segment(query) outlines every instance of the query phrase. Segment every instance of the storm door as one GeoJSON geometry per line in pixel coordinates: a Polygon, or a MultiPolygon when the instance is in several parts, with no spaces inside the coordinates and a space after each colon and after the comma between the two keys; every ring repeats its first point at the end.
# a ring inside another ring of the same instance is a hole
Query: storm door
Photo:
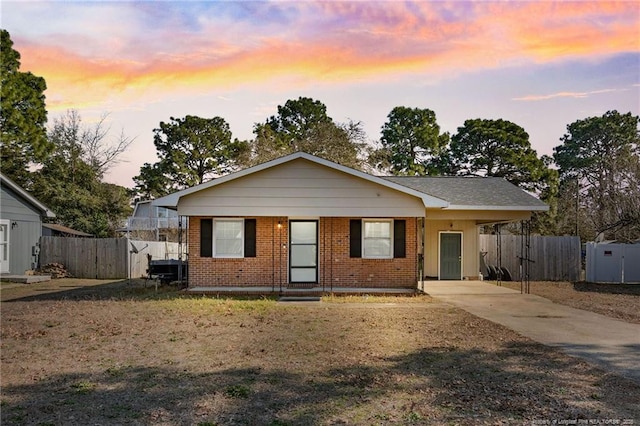
{"type": "Polygon", "coordinates": [[[290,260],[289,258],[290,272],[289,276],[291,283],[317,283],[318,279],[318,220],[290,220],[290,252],[290,260]]]}

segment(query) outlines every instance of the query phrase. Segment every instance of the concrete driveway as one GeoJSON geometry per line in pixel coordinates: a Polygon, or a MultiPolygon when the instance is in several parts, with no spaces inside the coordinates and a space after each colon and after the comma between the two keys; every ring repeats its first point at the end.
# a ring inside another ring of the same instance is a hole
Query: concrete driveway
{"type": "Polygon", "coordinates": [[[474,315],[505,326],[523,335],[546,345],[557,347],[569,354],[580,357],[603,368],[634,380],[640,383],[640,325],[628,323],[594,313],[557,304],[541,297],[478,281],[429,281],[424,283],[424,291],[431,296],[461,308],[474,315]]]}

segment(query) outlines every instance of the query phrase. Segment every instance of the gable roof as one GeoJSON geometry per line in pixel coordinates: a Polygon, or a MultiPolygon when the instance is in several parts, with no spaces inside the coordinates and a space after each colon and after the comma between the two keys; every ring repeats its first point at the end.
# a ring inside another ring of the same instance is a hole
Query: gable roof
{"type": "Polygon", "coordinates": [[[50,218],[56,218],[55,214],[47,207],[43,204],[21,187],[6,176],[0,172],[0,183],[4,186],[9,188],[16,193],[29,204],[37,210],[39,211],[42,216],[50,218]]]}
{"type": "Polygon", "coordinates": [[[166,207],[176,209],[181,197],[211,188],[239,178],[253,174],[286,163],[299,159],[303,159],[326,167],[394,190],[413,196],[421,200],[426,208],[443,208],[449,206],[448,202],[440,198],[391,181],[356,170],[303,152],[298,152],[249,168],[239,171],[181,191],[176,192],[167,196],[154,200],[152,205],[166,207]]]}
{"type": "Polygon", "coordinates": [[[426,208],[435,208],[451,210],[500,210],[523,211],[548,211],[548,206],[540,200],[502,178],[492,177],[457,177],[393,176],[381,177],[372,175],[302,152],[298,152],[271,161],[260,164],[166,196],[153,201],[151,205],[177,209],[180,198],[248,175],[299,159],[304,159],[312,162],[421,199],[426,208]]]}
{"type": "Polygon", "coordinates": [[[390,176],[383,179],[444,199],[450,203],[447,209],[466,210],[519,210],[542,211],[548,210],[548,206],[540,200],[502,178],[494,177],[423,177],[401,176],[390,176]]]}

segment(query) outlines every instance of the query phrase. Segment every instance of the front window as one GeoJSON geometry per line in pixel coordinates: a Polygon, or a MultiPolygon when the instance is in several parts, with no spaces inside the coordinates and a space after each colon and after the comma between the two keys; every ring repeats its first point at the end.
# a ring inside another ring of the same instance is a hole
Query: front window
{"type": "Polygon", "coordinates": [[[385,259],[393,257],[392,248],[392,220],[371,220],[365,219],[363,222],[363,249],[362,258],[372,258],[385,259]]]}
{"type": "Polygon", "coordinates": [[[215,220],[214,223],[213,235],[214,243],[214,257],[240,258],[244,255],[243,250],[244,246],[243,239],[243,219],[225,219],[223,220],[215,220]]]}

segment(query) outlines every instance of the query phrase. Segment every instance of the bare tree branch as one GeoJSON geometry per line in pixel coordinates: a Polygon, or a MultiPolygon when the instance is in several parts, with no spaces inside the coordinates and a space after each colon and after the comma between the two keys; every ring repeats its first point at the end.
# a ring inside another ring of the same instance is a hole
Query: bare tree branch
{"type": "Polygon", "coordinates": [[[106,121],[109,115],[108,113],[104,113],[96,124],[88,128],[84,129],[80,143],[82,147],[84,160],[94,169],[99,176],[103,176],[111,167],[123,161],[120,157],[136,139],[125,136],[124,130],[115,138],[108,140],[111,129],[111,125],[106,125],[106,121]]]}

